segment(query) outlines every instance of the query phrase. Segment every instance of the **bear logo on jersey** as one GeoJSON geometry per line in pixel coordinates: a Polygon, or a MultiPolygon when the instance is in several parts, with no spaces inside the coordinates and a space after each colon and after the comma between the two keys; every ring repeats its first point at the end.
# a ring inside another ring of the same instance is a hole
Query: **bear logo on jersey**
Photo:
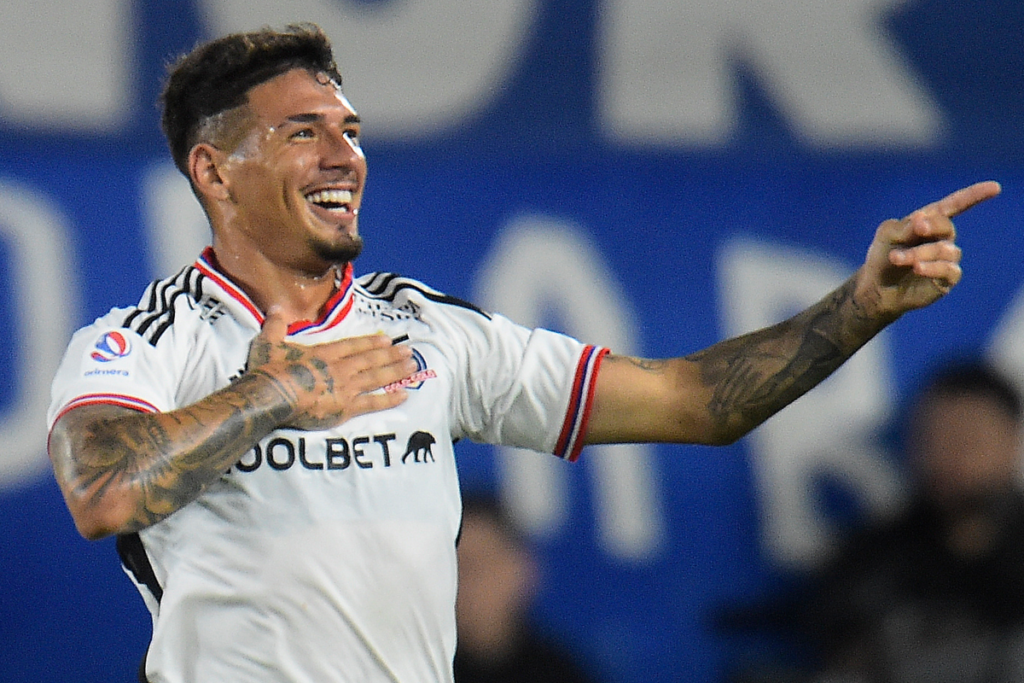
{"type": "Polygon", "coordinates": [[[422,462],[428,462],[428,456],[430,461],[435,461],[431,448],[436,441],[432,434],[422,431],[416,431],[408,439],[406,450],[401,459],[403,465],[409,456],[413,455],[414,462],[420,463],[422,454],[422,462]]]}
{"type": "Polygon", "coordinates": [[[124,334],[119,331],[111,331],[106,333],[95,343],[94,348],[90,355],[92,359],[99,362],[109,362],[126,356],[131,353],[131,345],[129,340],[124,334]]]}

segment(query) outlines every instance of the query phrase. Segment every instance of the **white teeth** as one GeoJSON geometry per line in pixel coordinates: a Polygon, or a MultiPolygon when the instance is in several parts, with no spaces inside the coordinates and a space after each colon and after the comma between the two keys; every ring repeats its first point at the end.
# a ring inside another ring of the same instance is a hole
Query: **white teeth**
{"type": "Polygon", "coordinates": [[[306,200],[316,204],[327,204],[342,205],[350,203],[352,199],[352,195],[351,191],[334,189],[329,189],[313,192],[306,195],[306,200]]]}

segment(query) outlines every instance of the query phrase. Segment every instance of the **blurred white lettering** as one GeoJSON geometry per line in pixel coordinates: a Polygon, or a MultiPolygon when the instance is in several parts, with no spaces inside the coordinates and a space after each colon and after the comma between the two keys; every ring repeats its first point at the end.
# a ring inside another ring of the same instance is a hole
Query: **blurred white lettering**
{"type": "Polygon", "coordinates": [[[480,110],[498,93],[523,55],[537,11],[537,0],[411,0],[387,2],[378,7],[364,3],[323,0],[202,0],[199,4],[204,12],[210,33],[255,29],[263,25],[282,26],[295,21],[296,16],[319,24],[332,39],[347,94],[367,123],[365,136],[416,137],[445,129],[480,110]]]}
{"type": "MultiPolygon", "coordinates": [[[[733,71],[738,61],[749,67],[800,141],[812,147],[921,146],[937,143],[944,129],[943,115],[880,27],[884,14],[906,0],[767,0],[752,4],[743,0],[600,0],[597,22],[596,112],[611,138],[625,143],[658,146],[716,146],[728,143],[739,122],[733,71]]],[[[507,85],[525,54],[539,11],[539,0],[484,1],[413,0],[370,3],[323,0],[201,0],[197,3],[210,35],[268,25],[283,26],[298,17],[321,24],[333,39],[348,94],[370,124],[364,133],[370,138],[413,139],[445,131],[484,109],[507,85]]],[[[0,4],[0,119],[28,129],[109,133],[129,120],[134,103],[133,12],[129,0],[85,0],[81,2],[10,0],[0,4]]]]}
{"type": "Polygon", "coordinates": [[[143,177],[143,203],[147,220],[145,225],[149,244],[148,253],[152,256],[153,278],[160,279],[171,276],[181,268],[194,262],[211,239],[209,224],[199,202],[192,192],[189,182],[170,162],[154,164],[143,177]]]}
{"type": "MultiPolygon", "coordinates": [[[[1005,373],[1008,379],[1016,384],[1017,390],[1024,395],[1024,287],[1017,292],[993,331],[987,354],[991,363],[1005,373]]],[[[1024,466],[1021,466],[1021,476],[1024,480],[1024,466]]]]}
{"type": "MultiPolygon", "coordinates": [[[[507,227],[478,274],[477,298],[487,309],[498,310],[520,324],[532,327],[543,324],[542,314],[553,311],[567,333],[625,354],[634,352],[633,331],[636,327],[630,306],[591,242],[573,225],[544,216],[519,218],[507,227]]],[[[598,533],[603,546],[612,556],[639,561],[653,556],[661,542],[664,529],[653,450],[645,445],[588,446],[583,462],[593,474],[598,533]]],[[[502,448],[498,460],[505,495],[515,513],[530,531],[543,535],[555,534],[566,521],[565,501],[568,494],[563,463],[552,456],[519,449],[502,448]]]]}
{"type": "Polygon", "coordinates": [[[70,232],[63,219],[47,198],[26,187],[0,180],[0,235],[11,247],[11,261],[4,270],[10,279],[6,284],[12,293],[16,310],[17,351],[12,374],[17,386],[15,400],[0,417],[0,486],[9,486],[38,475],[45,470],[48,463],[45,453],[46,432],[44,419],[50,400],[50,385],[71,334],[71,326],[78,313],[78,292],[72,255],[69,250],[70,232]]]}
{"type": "Polygon", "coordinates": [[[0,5],[0,119],[20,127],[42,131],[105,133],[113,131],[130,118],[132,99],[131,93],[133,28],[130,0],[4,0],[0,5]]]}
{"type": "Polygon", "coordinates": [[[904,0],[764,0],[754,3],[743,0],[603,0],[599,14],[599,112],[611,137],[628,143],[712,146],[727,143],[738,123],[733,67],[737,59],[752,68],[798,138],[810,146],[904,145],[919,146],[935,142],[941,131],[941,114],[878,26],[884,12],[904,0]]]}
{"type": "MultiPolygon", "coordinates": [[[[824,474],[840,481],[875,514],[889,510],[901,500],[902,487],[896,470],[873,445],[879,428],[889,416],[892,404],[886,335],[884,331],[819,386],[780,412],[748,436],[761,501],[766,548],[783,565],[806,566],[820,561],[830,549],[832,534],[818,503],[815,481],[824,474]]],[[[740,240],[728,244],[718,258],[726,334],[730,337],[772,325],[815,303],[845,280],[846,268],[808,252],[740,240]]]]}

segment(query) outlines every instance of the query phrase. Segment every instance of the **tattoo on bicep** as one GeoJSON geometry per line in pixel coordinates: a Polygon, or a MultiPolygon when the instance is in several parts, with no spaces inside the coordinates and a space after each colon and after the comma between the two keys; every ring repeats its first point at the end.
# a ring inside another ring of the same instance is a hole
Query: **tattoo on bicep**
{"type": "Polygon", "coordinates": [[[216,480],[264,435],[274,428],[285,414],[279,410],[260,408],[242,391],[228,391],[223,396],[230,407],[226,416],[222,409],[215,415],[198,403],[161,416],[160,421],[152,415],[126,415],[92,420],[82,428],[82,448],[76,449],[73,486],[80,491],[88,491],[91,502],[97,505],[113,486],[133,488],[137,491],[136,504],[129,527],[135,531],[157,522],[193,500],[211,483],[216,480]],[[170,420],[177,436],[172,437],[164,422],[170,420]]]}

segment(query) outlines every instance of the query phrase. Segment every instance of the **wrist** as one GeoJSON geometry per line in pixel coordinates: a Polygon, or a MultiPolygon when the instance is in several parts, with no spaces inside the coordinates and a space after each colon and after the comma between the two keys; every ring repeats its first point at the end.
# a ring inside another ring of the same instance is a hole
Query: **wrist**
{"type": "Polygon", "coordinates": [[[882,290],[874,280],[864,274],[864,266],[854,274],[849,284],[851,293],[849,301],[852,311],[852,316],[865,331],[873,335],[902,316],[903,311],[894,310],[886,304],[882,290]]]}
{"type": "Polygon", "coordinates": [[[282,382],[278,378],[262,369],[256,368],[245,372],[233,385],[238,392],[246,396],[249,402],[255,409],[272,417],[276,427],[284,424],[294,416],[296,411],[296,398],[293,392],[282,382]]]}

